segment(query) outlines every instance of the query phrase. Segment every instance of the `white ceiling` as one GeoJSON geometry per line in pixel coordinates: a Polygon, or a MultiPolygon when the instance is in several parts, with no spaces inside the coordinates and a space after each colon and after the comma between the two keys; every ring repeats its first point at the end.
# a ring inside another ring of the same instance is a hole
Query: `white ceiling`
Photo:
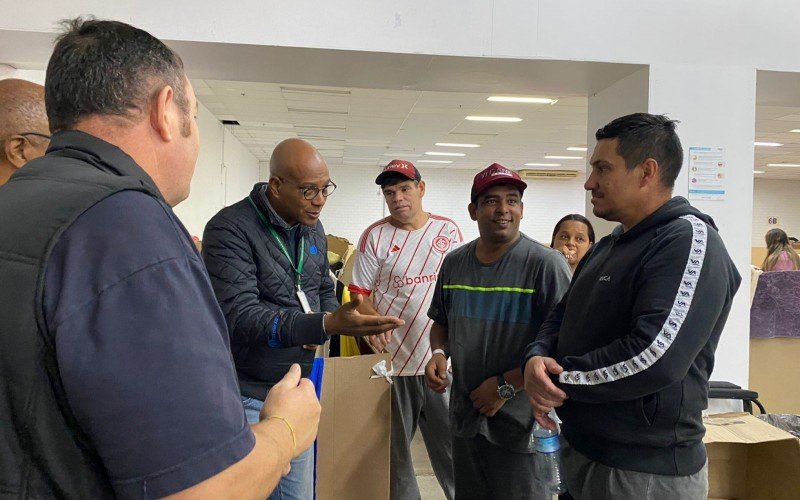
{"type": "Polygon", "coordinates": [[[587,97],[562,97],[554,104],[524,104],[487,102],[488,93],[475,93],[321,87],[207,80],[192,80],[198,99],[221,120],[236,120],[241,124],[230,129],[261,162],[268,160],[274,145],[288,137],[301,137],[313,143],[326,158],[330,166],[343,165],[373,167],[386,164],[393,158],[409,159],[421,168],[482,168],[495,161],[516,169],[530,162],[560,163],[565,168],[584,170],[585,160],[545,160],[545,154],[585,157],[585,153],[567,151],[566,147],[583,146],[586,140],[587,97]],[[494,123],[465,121],[467,115],[514,116],[524,119],[518,123],[494,123]],[[437,147],[436,142],[479,144],[479,148],[437,147]],[[464,157],[426,156],[427,152],[464,153],[464,157]],[[427,163],[426,160],[453,161],[449,164],[427,163]]]}
{"type": "Polygon", "coordinates": [[[757,78],[756,141],[784,144],[779,147],[770,147],[756,146],[755,151],[755,163],[754,170],[762,170],[765,174],[756,174],[756,179],[777,179],[800,180],[800,167],[770,167],[766,165],[784,163],[800,165],[800,133],[789,132],[793,129],[800,130],[800,74],[779,72],[759,71],[757,78]]]}
{"type": "Polygon", "coordinates": [[[472,58],[297,48],[173,42],[172,46],[182,55],[200,100],[219,118],[236,120],[241,124],[231,130],[261,161],[267,160],[276,143],[287,137],[301,137],[310,141],[325,155],[330,166],[350,165],[373,169],[395,158],[405,158],[425,168],[454,168],[477,169],[496,161],[512,168],[522,168],[524,163],[561,163],[561,168],[585,170],[585,152],[569,152],[565,148],[586,143],[587,97],[640,69],[642,65],[567,61],[472,58]],[[486,102],[490,95],[532,96],[558,98],[554,105],[519,104],[486,102]],[[467,115],[518,116],[520,123],[493,123],[464,121],[467,115]],[[438,142],[479,144],[479,148],[445,148],[434,146],[438,142]],[[425,156],[425,152],[464,152],[464,157],[425,156]],[[545,154],[579,156],[579,160],[544,160],[545,154]],[[449,164],[427,163],[423,160],[453,161],[449,164]]]}
{"type": "MultiPolygon", "coordinates": [[[[310,141],[322,152],[331,167],[339,165],[373,167],[383,165],[395,157],[418,163],[419,168],[462,168],[476,170],[496,161],[511,168],[524,168],[524,163],[559,163],[561,169],[583,170],[587,160],[547,160],[544,155],[586,156],[586,153],[568,151],[567,147],[586,146],[587,97],[562,97],[554,93],[537,93],[536,96],[558,98],[553,105],[487,102],[490,93],[371,89],[209,80],[192,80],[199,100],[221,120],[237,120],[241,124],[230,129],[260,161],[267,161],[275,144],[288,137],[300,137],[310,141]],[[524,119],[518,123],[469,122],[464,119],[468,115],[515,116],[524,119]],[[479,148],[437,147],[436,142],[479,144],[479,148]],[[464,152],[464,157],[430,156],[425,152],[464,152]],[[428,163],[424,160],[453,161],[449,164],[428,163]]],[[[800,80],[794,87],[793,78],[773,75],[767,79],[759,78],[759,97],[756,115],[756,141],[783,143],[781,147],[755,147],[755,170],[765,170],[755,178],[800,180],[800,167],[766,167],[770,163],[800,164],[800,134],[788,131],[800,128],[800,80]],[[794,99],[792,89],[798,92],[796,106],[786,105],[794,99]]]]}
{"type": "MultiPolygon", "coordinates": [[[[167,41],[183,57],[188,74],[192,76],[202,100],[217,117],[232,116],[243,124],[234,131],[261,160],[267,159],[273,145],[284,137],[305,136],[324,151],[332,165],[347,163],[368,166],[383,164],[394,156],[420,154],[434,149],[434,142],[473,142],[483,147],[465,151],[466,157],[456,158],[450,168],[477,168],[495,160],[516,168],[527,162],[538,162],[545,153],[556,154],[586,141],[586,97],[646,66],[640,65],[570,61],[469,58],[415,54],[396,54],[301,48],[167,41]],[[487,103],[484,98],[494,94],[560,97],[559,102],[552,106],[487,103]],[[463,122],[469,112],[513,114],[525,119],[516,125],[463,122]],[[308,92],[303,87],[341,92],[308,92]],[[281,84],[251,82],[288,82],[281,84]]],[[[758,71],[755,132],[756,140],[783,143],[779,148],[756,147],[754,169],[767,171],[756,178],[800,179],[800,168],[766,167],[768,163],[800,163],[800,133],[790,133],[790,129],[800,129],[800,73],[758,71]]],[[[0,29],[0,62],[22,69],[44,69],[52,48],[53,34],[0,29]]],[[[583,168],[583,162],[565,161],[563,165],[583,168]]],[[[411,161],[425,156],[409,156],[411,161]]]]}
{"type": "MultiPolygon", "coordinates": [[[[305,137],[321,149],[331,165],[361,165],[372,168],[399,156],[414,161],[425,159],[452,159],[453,164],[423,164],[419,166],[475,169],[496,161],[516,169],[527,163],[560,163],[562,168],[584,169],[585,160],[545,160],[544,154],[586,156],[579,153],[565,151],[567,147],[584,145],[586,138],[587,96],[644,67],[626,64],[447,57],[418,54],[393,54],[313,49],[197,44],[178,42],[172,44],[184,57],[189,73],[206,79],[195,81],[202,101],[220,118],[238,120],[242,125],[232,130],[260,160],[266,160],[275,144],[284,137],[305,137]],[[486,102],[488,95],[521,95],[559,98],[554,106],[486,102]],[[463,121],[470,114],[497,114],[524,118],[520,123],[502,124],[463,121]],[[474,149],[437,148],[435,142],[477,143],[482,147],[474,149]],[[426,151],[456,151],[465,153],[465,157],[426,157],[426,151]],[[255,81],[291,83],[251,83],[255,81]]],[[[800,74],[758,71],[755,140],[784,144],[778,148],[755,147],[754,170],[766,170],[755,178],[800,180],[800,168],[765,166],[769,163],[800,163],[800,134],[788,131],[800,127],[800,74]]]]}

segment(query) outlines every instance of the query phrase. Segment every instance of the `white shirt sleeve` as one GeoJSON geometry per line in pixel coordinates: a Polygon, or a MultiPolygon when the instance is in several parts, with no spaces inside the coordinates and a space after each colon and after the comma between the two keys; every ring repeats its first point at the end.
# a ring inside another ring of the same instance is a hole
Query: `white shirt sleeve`
{"type": "Polygon", "coordinates": [[[352,280],[348,288],[351,293],[357,293],[368,296],[371,295],[380,265],[375,251],[375,247],[372,243],[372,234],[363,234],[362,240],[367,239],[366,244],[361,246],[364,250],[358,249],[356,255],[353,269],[352,280]]]}

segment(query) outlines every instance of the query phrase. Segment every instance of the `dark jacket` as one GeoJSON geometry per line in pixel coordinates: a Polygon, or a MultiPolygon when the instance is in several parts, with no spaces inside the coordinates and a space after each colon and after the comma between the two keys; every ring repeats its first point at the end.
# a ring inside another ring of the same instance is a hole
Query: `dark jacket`
{"type": "Polygon", "coordinates": [[[53,249],[62,234],[81,214],[106,197],[124,190],[136,190],[163,201],[153,181],[129,157],[113,146],[82,132],[66,131],[54,135],[47,155],[30,163],[13,175],[10,181],[0,189],[0,371],[0,498],[106,498],[114,495],[106,470],[91,439],[80,427],[70,406],[60,374],[55,346],[56,331],[46,324],[44,306],[44,286],[45,268],[53,249]]]}
{"type": "Polygon", "coordinates": [[[527,350],[526,358],[535,355],[553,356],[565,370],[556,381],[569,397],[557,412],[563,422],[563,433],[572,446],[587,457],[611,467],[664,475],[691,475],[702,468],[706,460],[701,413],[707,406],[708,379],[714,364],[714,352],[741,279],[720,238],[712,219],[696,210],[683,198],[677,196],[625,233],[620,226],[596,244],[577,269],[570,290],[541,328],[538,338],[527,350]]]}
{"type": "MultiPolygon", "coordinates": [[[[313,311],[334,312],[339,306],[335,296],[335,286],[329,274],[326,237],[320,221],[314,228],[300,225],[296,242],[287,241],[289,227],[269,206],[266,196],[266,182],[255,185],[248,198],[223,209],[210,220],[204,231],[202,252],[214,290],[227,322],[230,335],[231,347],[242,393],[246,397],[263,399],[270,387],[280,380],[293,363],[300,363],[305,377],[309,373],[315,352],[299,347],[305,344],[322,344],[327,338],[323,330],[323,313],[305,314],[298,298],[293,268],[251,203],[250,199],[291,250],[296,247],[301,238],[305,239],[305,261],[301,278],[302,287],[313,311]]],[[[295,264],[298,256],[292,255],[295,264]]]]}

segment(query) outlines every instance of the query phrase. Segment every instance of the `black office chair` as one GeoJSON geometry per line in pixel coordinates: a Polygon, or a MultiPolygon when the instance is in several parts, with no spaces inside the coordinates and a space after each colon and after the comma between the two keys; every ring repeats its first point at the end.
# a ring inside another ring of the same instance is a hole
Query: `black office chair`
{"type": "Polygon", "coordinates": [[[763,405],[758,399],[758,393],[755,391],[743,389],[739,386],[729,382],[719,381],[710,381],[708,395],[709,399],[731,399],[742,400],[744,411],[753,414],[753,403],[758,407],[761,414],[767,413],[763,405]]]}

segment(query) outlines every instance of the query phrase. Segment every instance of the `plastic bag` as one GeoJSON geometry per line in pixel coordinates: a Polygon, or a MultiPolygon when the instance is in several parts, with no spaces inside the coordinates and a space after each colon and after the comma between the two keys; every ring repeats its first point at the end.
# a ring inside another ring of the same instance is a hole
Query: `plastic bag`
{"type": "Polygon", "coordinates": [[[796,437],[800,438],[800,415],[788,414],[764,414],[762,415],[758,415],[759,418],[774,426],[790,433],[796,437]]]}

